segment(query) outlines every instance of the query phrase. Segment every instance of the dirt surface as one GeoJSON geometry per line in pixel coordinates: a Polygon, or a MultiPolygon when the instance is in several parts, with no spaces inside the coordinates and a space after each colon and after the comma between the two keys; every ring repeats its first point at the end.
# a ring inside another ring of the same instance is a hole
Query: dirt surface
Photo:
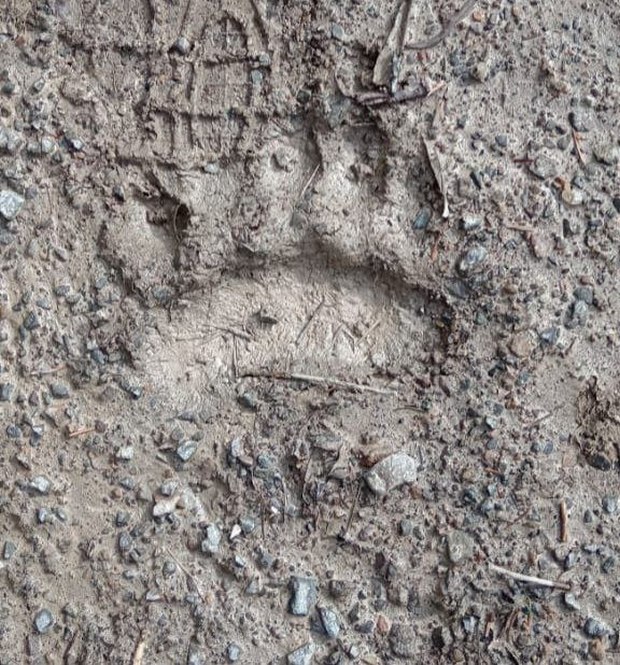
{"type": "Polygon", "coordinates": [[[620,662],[620,551],[619,219],[620,208],[620,7],[615,0],[544,2],[533,0],[374,0],[75,0],[40,2],[2,0],[0,19],[0,663],[132,664],[169,663],[543,663],[620,662]]]}

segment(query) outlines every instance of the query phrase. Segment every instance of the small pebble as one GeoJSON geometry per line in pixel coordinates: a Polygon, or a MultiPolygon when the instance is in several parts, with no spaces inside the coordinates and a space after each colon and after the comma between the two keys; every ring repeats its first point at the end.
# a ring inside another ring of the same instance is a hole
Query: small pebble
{"type": "Polygon", "coordinates": [[[612,143],[605,143],[594,147],[593,152],[597,161],[605,165],[612,166],[618,164],[620,157],[620,149],[612,143]]]}
{"type": "Polygon", "coordinates": [[[174,513],[174,512],[179,501],[179,497],[177,496],[167,499],[161,500],[155,503],[152,510],[152,514],[154,518],[162,517],[174,513]]]}
{"type": "Polygon", "coordinates": [[[345,36],[345,32],[342,26],[338,24],[334,23],[331,27],[331,32],[332,38],[338,41],[343,41],[345,36]]]}
{"type": "Polygon", "coordinates": [[[24,197],[11,190],[0,190],[0,215],[7,221],[13,220],[19,213],[25,201],[24,197]]]}
{"type": "Polygon", "coordinates": [[[15,544],[11,541],[5,541],[3,548],[3,560],[10,560],[16,552],[17,548],[15,544]]]}
{"type": "Polygon", "coordinates": [[[324,607],[320,607],[318,610],[322,625],[326,635],[331,639],[336,639],[340,631],[340,623],[338,619],[338,616],[334,610],[324,607]]]}
{"type": "Polygon", "coordinates": [[[289,609],[290,613],[296,616],[307,616],[314,605],[316,601],[318,593],[316,580],[308,577],[295,576],[291,578],[290,586],[291,588],[291,596],[289,602],[289,609]]]}
{"type": "Polygon", "coordinates": [[[179,459],[183,462],[187,462],[193,457],[196,452],[198,447],[196,442],[192,441],[186,441],[181,443],[176,450],[176,454],[179,459]]]}
{"type": "Polygon", "coordinates": [[[222,537],[222,531],[216,524],[209,524],[206,529],[205,537],[201,543],[201,552],[208,554],[214,554],[218,552],[222,537]]]}
{"type": "Polygon", "coordinates": [[[469,214],[465,214],[461,221],[461,229],[464,231],[469,232],[480,229],[482,225],[482,218],[476,215],[469,214]]]}
{"type": "Polygon", "coordinates": [[[191,47],[191,43],[186,37],[180,36],[175,41],[173,45],[173,50],[174,50],[181,55],[186,55],[190,53],[191,47]]]}
{"type": "Polygon", "coordinates": [[[584,631],[588,637],[593,637],[591,638],[599,637],[610,634],[613,632],[610,627],[603,622],[593,617],[589,617],[586,621],[584,625],[584,631]]]}
{"type": "Polygon", "coordinates": [[[48,609],[43,609],[36,613],[34,620],[34,626],[36,630],[40,634],[44,634],[48,632],[52,627],[54,623],[54,619],[52,614],[48,609]]]}
{"type": "Polygon", "coordinates": [[[529,166],[529,171],[534,175],[542,180],[554,178],[559,174],[559,168],[556,162],[550,158],[544,155],[539,155],[529,166]]]}
{"type": "Polygon", "coordinates": [[[28,487],[33,490],[43,495],[47,494],[49,492],[51,485],[50,481],[44,476],[36,476],[29,482],[28,487]]]}
{"type": "Polygon", "coordinates": [[[134,450],[133,446],[125,446],[118,449],[116,453],[116,459],[120,461],[129,461],[133,459],[134,454],[134,450]]]}
{"type": "Polygon", "coordinates": [[[615,514],[618,510],[618,497],[614,496],[605,496],[602,501],[602,506],[604,511],[608,514],[615,514]]]}
{"type": "Polygon", "coordinates": [[[365,478],[366,482],[370,488],[376,495],[381,496],[386,494],[390,491],[404,484],[413,482],[417,479],[418,463],[415,459],[408,455],[403,453],[399,453],[390,455],[373,466],[371,470],[367,473],[365,478]]]}
{"type": "Polygon", "coordinates": [[[418,654],[418,650],[416,642],[417,637],[413,625],[406,623],[397,622],[392,625],[388,638],[391,649],[394,655],[400,658],[415,658],[418,654]]]}
{"type": "Polygon", "coordinates": [[[588,132],[591,128],[590,123],[587,117],[583,112],[579,111],[571,111],[568,116],[569,121],[573,129],[578,132],[588,132]]]}
{"type": "Polygon", "coordinates": [[[412,228],[415,230],[425,230],[428,226],[430,222],[432,214],[430,209],[425,207],[425,208],[420,209],[412,223],[412,228]]]}
{"type": "Polygon", "coordinates": [[[468,534],[462,531],[457,530],[451,532],[447,538],[447,546],[448,558],[453,565],[460,565],[473,557],[474,547],[474,541],[468,534]]]}
{"type": "Polygon", "coordinates": [[[236,643],[232,643],[227,646],[226,652],[226,656],[229,662],[232,663],[236,662],[239,660],[241,653],[241,648],[236,643]]]}
{"type": "Polygon", "coordinates": [[[304,645],[291,652],[287,656],[287,665],[311,665],[315,650],[315,646],[313,642],[309,642],[304,645]]]}
{"type": "Polygon", "coordinates": [[[563,597],[564,602],[567,607],[575,611],[580,611],[581,607],[578,602],[574,594],[572,593],[565,593],[563,597]]]}
{"type": "Polygon", "coordinates": [[[477,245],[472,247],[463,254],[459,260],[457,266],[458,272],[464,275],[471,273],[476,268],[485,260],[487,253],[486,248],[480,245],[477,245]]]}
{"type": "Polygon", "coordinates": [[[14,389],[14,385],[10,383],[0,383],[0,402],[5,402],[10,401],[10,399],[14,389]]]}
{"type": "Polygon", "coordinates": [[[69,397],[70,392],[68,387],[65,384],[55,383],[50,385],[50,393],[54,398],[61,399],[69,397]]]}

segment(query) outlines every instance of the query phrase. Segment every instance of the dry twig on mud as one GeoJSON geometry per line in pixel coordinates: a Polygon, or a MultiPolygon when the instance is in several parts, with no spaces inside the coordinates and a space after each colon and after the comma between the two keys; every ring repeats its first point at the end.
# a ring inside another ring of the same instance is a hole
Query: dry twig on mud
{"type": "Polygon", "coordinates": [[[560,525],[560,542],[564,543],[568,542],[568,519],[566,501],[562,500],[559,505],[560,525]]]}
{"type": "Polygon", "coordinates": [[[243,378],[264,378],[288,381],[299,381],[311,384],[320,385],[354,391],[367,392],[382,395],[393,396],[398,394],[397,390],[387,389],[345,381],[330,377],[325,377],[293,373],[267,373],[247,372],[243,374],[243,378]]]}
{"type": "Polygon", "coordinates": [[[557,581],[549,580],[542,578],[530,576],[515,572],[497,565],[489,563],[489,569],[494,572],[519,581],[540,586],[555,588],[568,591],[572,588],[569,583],[557,581]]]}

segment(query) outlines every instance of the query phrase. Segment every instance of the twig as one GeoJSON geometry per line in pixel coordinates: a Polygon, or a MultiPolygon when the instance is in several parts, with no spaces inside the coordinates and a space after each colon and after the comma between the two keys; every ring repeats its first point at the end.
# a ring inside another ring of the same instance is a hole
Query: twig
{"type": "Polygon", "coordinates": [[[356,493],[355,493],[353,502],[350,509],[346,525],[344,531],[342,534],[342,539],[346,539],[353,519],[355,508],[356,508],[361,490],[361,483],[362,482],[358,481],[358,485],[356,493]]]}
{"type": "Polygon", "coordinates": [[[297,208],[299,204],[303,199],[308,189],[313,181],[321,166],[321,162],[319,162],[306,182],[298,198],[298,201],[295,207],[297,208]]]}
{"type": "Polygon", "coordinates": [[[177,564],[187,577],[192,583],[196,589],[196,591],[203,602],[206,602],[205,596],[204,596],[196,579],[189,571],[179,560],[169,548],[165,548],[168,553],[171,557],[177,564]]]}
{"type": "Polygon", "coordinates": [[[142,636],[137,645],[133,655],[132,661],[132,665],[142,665],[146,646],[146,642],[142,636]]]}
{"type": "Polygon", "coordinates": [[[398,391],[344,381],[335,378],[315,376],[303,374],[273,373],[254,373],[250,372],[243,375],[246,378],[267,378],[288,381],[300,381],[312,384],[329,386],[348,390],[373,393],[383,395],[397,395],[398,391]]]}
{"type": "Polygon", "coordinates": [[[567,508],[565,500],[562,500],[559,505],[560,525],[560,542],[564,543],[568,542],[568,521],[567,508]]]}
{"type": "Polygon", "coordinates": [[[319,303],[310,315],[300,331],[295,341],[295,345],[297,345],[314,319],[318,314],[324,305],[325,301],[324,295],[319,303]]]}
{"type": "Polygon", "coordinates": [[[30,376],[41,376],[53,374],[67,368],[66,364],[61,364],[54,367],[44,370],[43,369],[39,370],[34,370],[29,373],[30,376]]]}
{"type": "Polygon", "coordinates": [[[91,433],[96,431],[96,429],[92,427],[88,428],[82,428],[68,433],[67,438],[71,439],[74,438],[91,433]]]}
{"type": "Polygon", "coordinates": [[[569,583],[549,580],[517,573],[489,562],[489,569],[494,572],[511,578],[520,581],[540,586],[555,588],[568,591],[572,588],[569,583]]]}
{"type": "Polygon", "coordinates": [[[580,144],[580,138],[576,131],[573,129],[571,130],[573,142],[578,158],[579,162],[583,165],[587,164],[586,163],[580,144]]]}
{"type": "Polygon", "coordinates": [[[468,0],[465,4],[462,9],[457,12],[436,35],[427,40],[414,43],[405,47],[406,49],[415,50],[420,50],[429,49],[441,43],[453,30],[457,25],[459,23],[469,15],[477,3],[477,0],[468,0]]]}

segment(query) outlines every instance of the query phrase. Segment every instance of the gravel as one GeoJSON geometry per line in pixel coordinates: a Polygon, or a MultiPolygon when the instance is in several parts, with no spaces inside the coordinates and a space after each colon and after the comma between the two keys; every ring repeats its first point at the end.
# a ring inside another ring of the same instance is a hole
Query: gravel
{"type": "Polygon", "coordinates": [[[36,631],[40,634],[44,634],[50,631],[54,624],[54,619],[52,613],[47,609],[40,609],[36,614],[34,618],[34,626],[36,631]]]}
{"type": "Polygon", "coordinates": [[[388,456],[374,465],[365,477],[366,482],[372,491],[378,496],[383,496],[392,490],[404,484],[413,482],[417,479],[419,464],[415,459],[404,453],[399,453],[388,456]]]}
{"type": "Polygon", "coordinates": [[[12,394],[14,390],[14,385],[10,383],[0,383],[0,402],[6,402],[10,401],[12,394]]]}
{"type": "Polygon", "coordinates": [[[11,190],[0,190],[0,214],[6,221],[10,221],[16,218],[20,211],[25,201],[24,197],[11,190]]]}
{"type": "Polygon", "coordinates": [[[201,551],[206,554],[216,554],[219,550],[220,544],[222,540],[222,531],[216,524],[209,524],[205,531],[205,537],[201,543],[201,551]]]}
{"type": "Polygon", "coordinates": [[[196,452],[198,448],[198,444],[193,441],[185,441],[178,446],[176,450],[176,455],[182,462],[186,463],[193,457],[196,452]]]}
{"type": "Polygon", "coordinates": [[[337,613],[332,609],[325,607],[319,607],[318,611],[322,626],[328,638],[333,639],[338,637],[340,630],[340,624],[337,613]]]}
{"type": "Polygon", "coordinates": [[[408,623],[403,623],[397,622],[392,625],[388,638],[392,653],[398,658],[406,659],[415,657],[417,652],[416,647],[417,637],[414,629],[412,625],[408,623]]]}
{"type": "Polygon", "coordinates": [[[606,624],[602,621],[596,618],[592,617],[588,617],[585,622],[584,627],[584,631],[588,637],[594,638],[601,637],[605,635],[609,635],[613,632],[611,628],[606,624]]]}
{"type": "Polygon", "coordinates": [[[454,565],[461,565],[472,558],[474,550],[474,540],[466,533],[457,530],[450,533],[447,538],[447,551],[450,562],[454,565]]]}
{"type": "Polygon", "coordinates": [[[307,577],[295,576],[291,578],[290,586],[291,590],[291,596],[289,602],[289,609],[290,613],[296,616],[307,616],[316,602],[318,592],[317,581],[313,578],[307,577]]]}
{"type": "Polygon", "coordinates": [[[291,652],[287,656],[287,665],[311,665],[316,648],[313,642],[309,642],[291,652]]]}

